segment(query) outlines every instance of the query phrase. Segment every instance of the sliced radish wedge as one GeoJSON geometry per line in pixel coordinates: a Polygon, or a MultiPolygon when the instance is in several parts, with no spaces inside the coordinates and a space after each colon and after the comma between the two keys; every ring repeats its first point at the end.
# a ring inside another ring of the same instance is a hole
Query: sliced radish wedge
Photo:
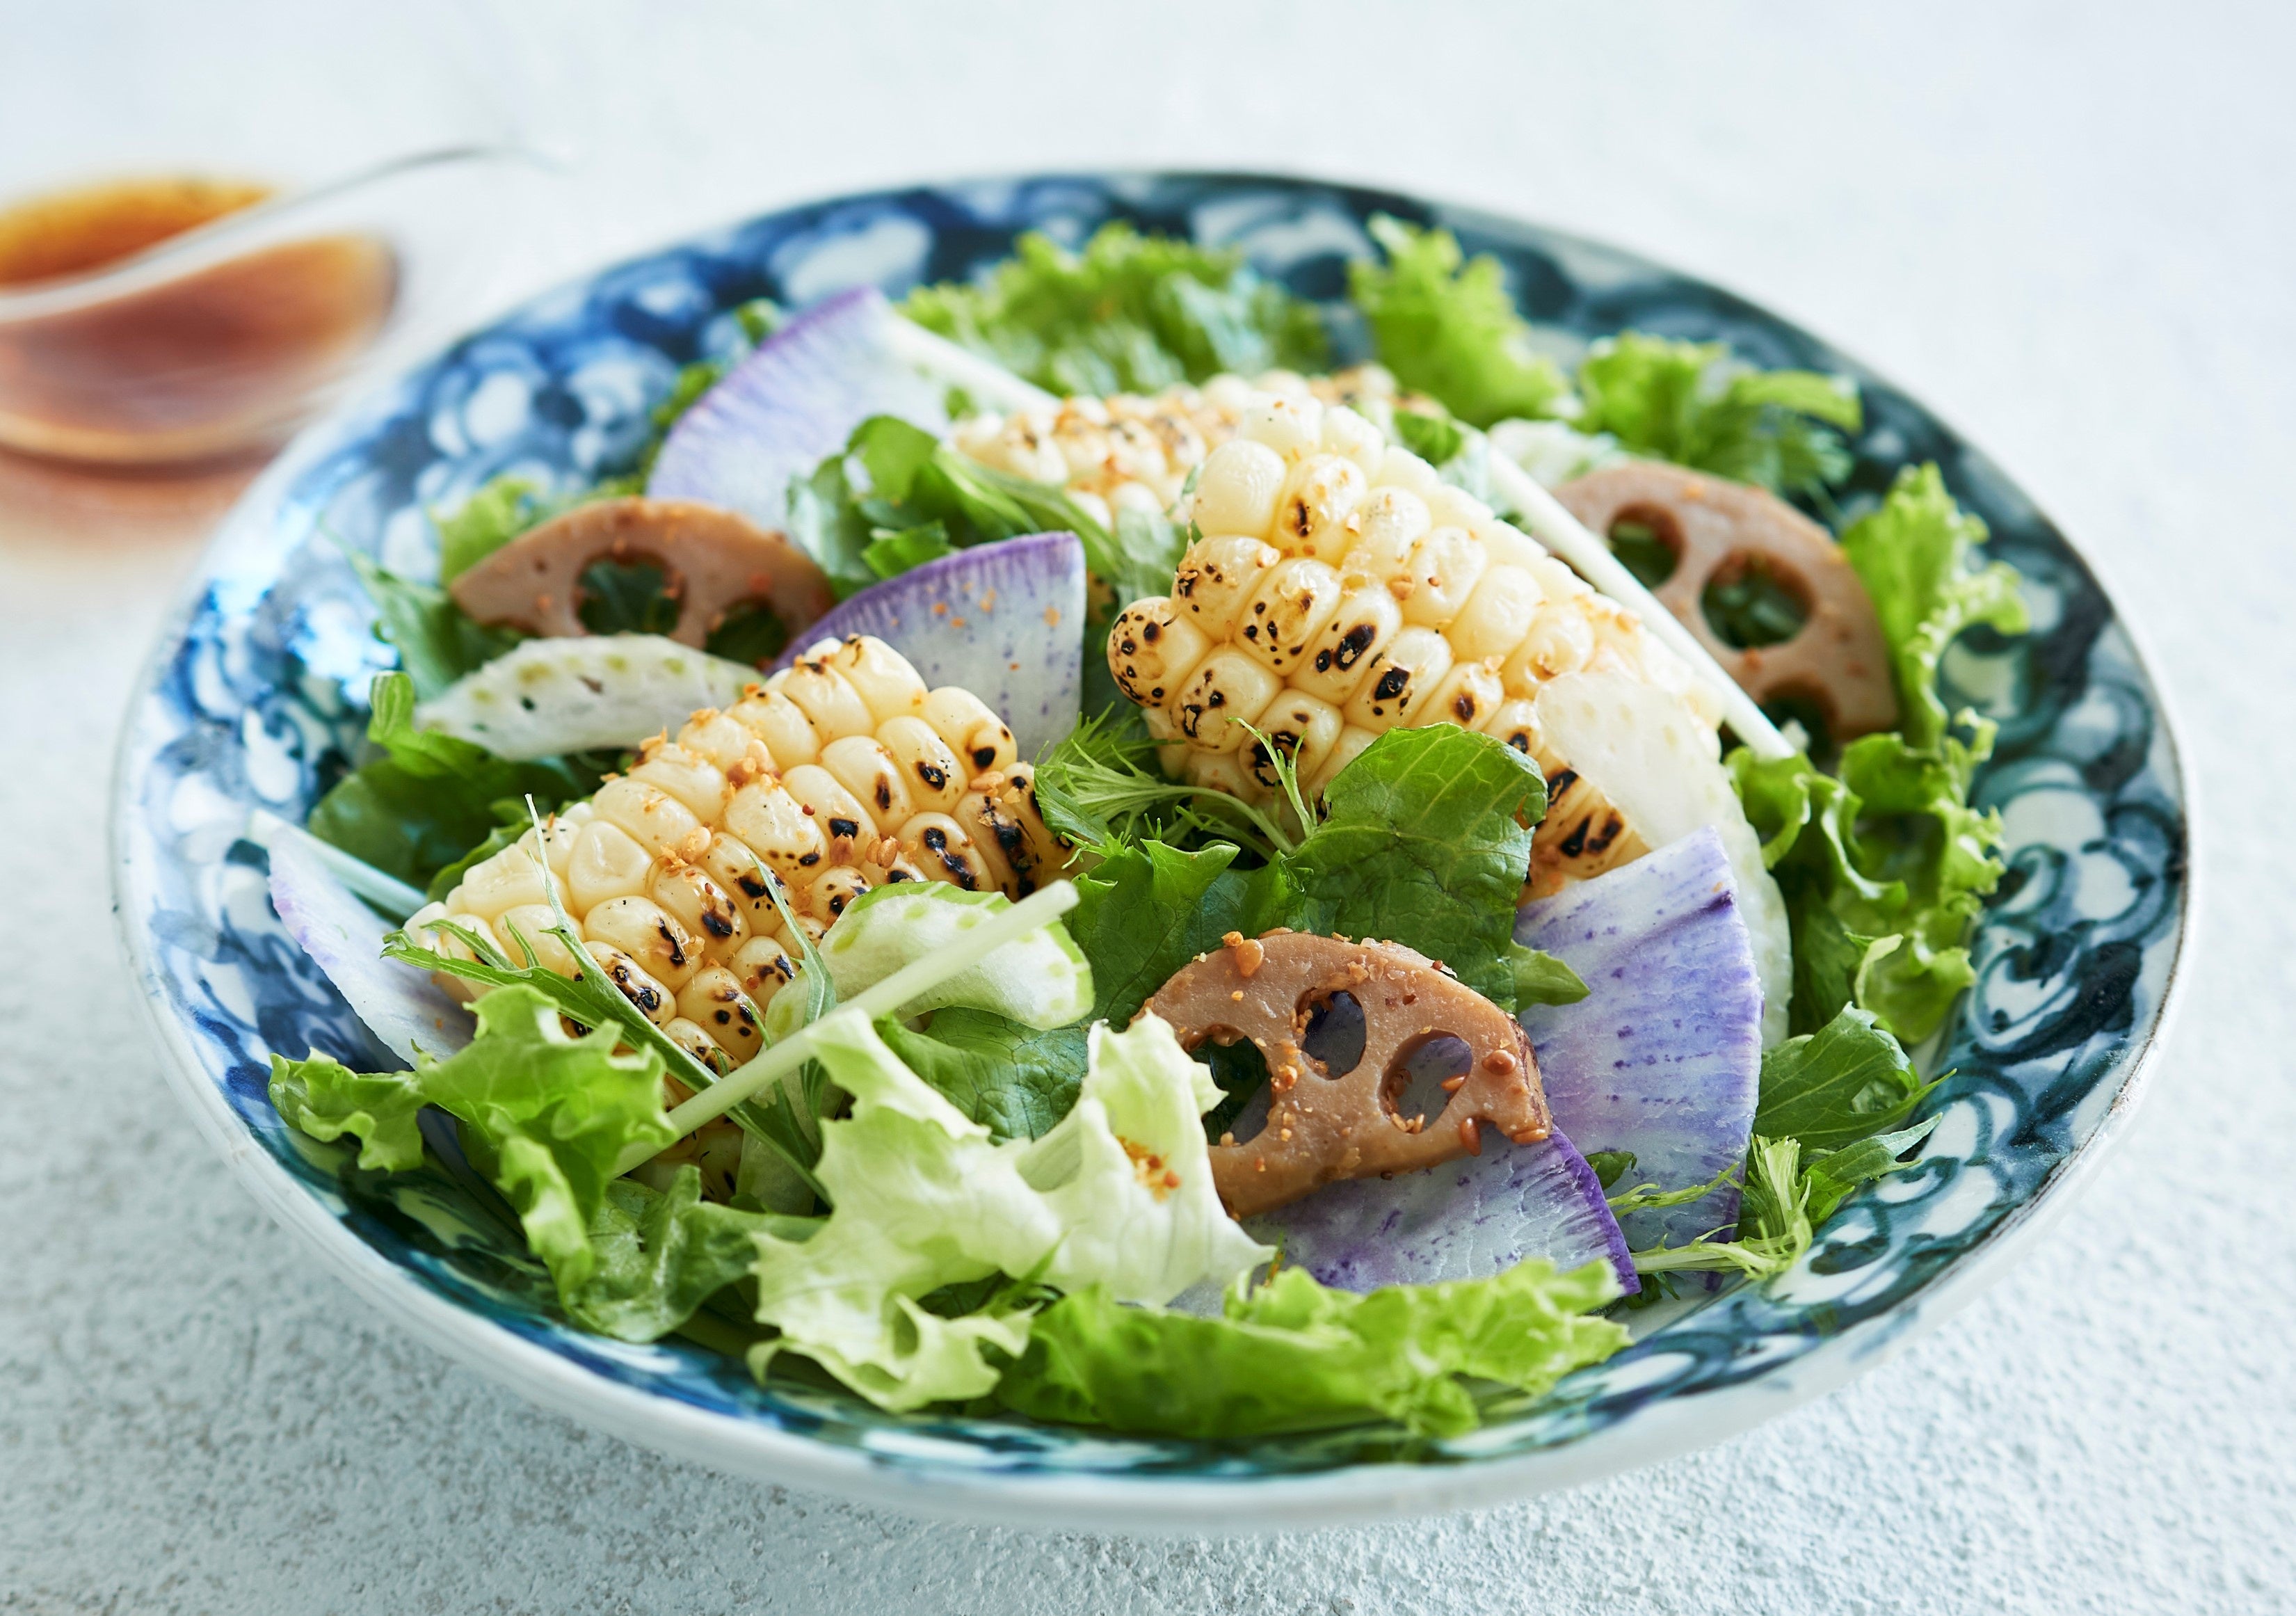
{"type": "MultiPolygon", "coordinates": [[[[1520,1018],[1532,1043],[1554,1120],[1586,1151],[1629,1151],[1637,1158],[1629,1181],[1673,1189],[1696,1185],[1742,1162],[1748,1148],[1759,1076],[1763,997],[1732,870],[1718,833],[1705,827],[1636,861],[1521,909],[1516,939],[1562,957],[1588,986],[1588,997],[1573,1005],[1530,1006],[1520,1018]]],[[[1726,1186],[1690,1204],[1632,1211],[1622,1220],[1630,1246],[1679,1245],[1718,1228],[1726,1239],[1737,1217],[1739,1191],[1726,1186]]]]}
{"type": "Polygon", "coordinates": [[[997,712],[1012,728],[1021,759],[1033,759],[1073,730],[1079,715],[1086,570],[1082,545],[1072,533],[1034,534],[969,548],[927,562],[858,593],[832,609],[813,625],[805,651],[857,634],[880,637],[908,660],[931,688],[954,685],[969,691],[997,712]]]}
{"type": "Polygon", "coordinates": [[[393,927],[380,918],[344,886],[300,833],[274,836],[270,843],[269,893],[283,926],[342,996],[366,1028],[405,1063],[412,1066],[418,1050],[434,1059],[443,1059],[469,1043],[472,1021],[468,1012],[419,971],[381,956],[383,938],[393,927]]]}
{"type": "Polygon", "coordinates": [[[1576,1147],[1559,1130],[1544,1142],[1519,1146],[1486,1129],[1480,1153],[1423,1172],[1335,1183],[1288,1207],[1247,1220],[1244,1228],[1258,1240],[1283,1245],[1285,1260],[1301,1265],[1323,1284],[1359,1292],[1385,1285],[1488,1277],[1528,1259],[1546,1257],[1565,1271],[1600,1259],[1611,1262],[1628,1294],[1641,1288],[1622,1235],[1595,1176],[1576,1147]]]}
{"type": "Polygon", "coordinates": [[[477,669],[417,709],[417,723],[484,746],[500,758],[525,760],[584,750],[635,746],[667,727],[674,730],[697,709],[730,705],[745,685],[762,677],[755,668],[708,654],[658,635],[619,635],[529,640],[477,669]]]}
{"type": "Polygon", "coordinates": [[[808,309],[763,341],[679,418],[668,435],[649,476],[646,491],[651,497],[702,501],[738,512],[768,530],[785,530],[788,520],[788,488],[845,444],[855,428],[871,416],[892,414],[937,433],[947,426],[944,385],[920,373],[908,334],[910,328],[874,288],[860,288],[833,296],[808,309]]]}

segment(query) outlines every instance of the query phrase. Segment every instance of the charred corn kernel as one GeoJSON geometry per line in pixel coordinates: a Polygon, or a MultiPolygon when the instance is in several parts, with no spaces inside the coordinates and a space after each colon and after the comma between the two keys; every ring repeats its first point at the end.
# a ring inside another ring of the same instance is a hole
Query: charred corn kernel
{"type": "Polygon", "coordinates": [[[1234,536],[1203,538],[1190,547],[1177,568],[1171,597],[1204,632],[1216,642],[1232,639],[1246,604],[1267,573],[1283,560],[1279,551],[1254,537],[1234,536]]]}
{"type": "Polygon", "coordinates": [[[1231,388],[1175,387],[1151,398],[1121,394],[1103,399],[1070,398],[1054,408],[972,417],[956,424],[951,437],[957,450],[985,464],[1032,480],[1065,485],[1071,496],[1114,506],[1144,495],[1159,513],[1170,508],[1190,472],[1201,464],[1212,444],[1231,437],[1250,389],[1230,377],[1231,388]]]}
{"type": "Polygon", "coordinates": [[[644,897],[630,896],[610,899],[582,917],[585,941],[608,943],[637,963],[650,976],[674,994],[701,964],[701,949],[693,936],[661,907],[644,897]]]}
{"type": "Polygon", "coordinates": [[[923,715],[926,722],[941,735],[961,762],[977,773],[1008,767],[1017,760],[1017,747],[1009,727],[979,698],[955,686],[946,686],[929,692],[923,715]]]}
{"type": "Polygon", "coordinates": [[[1411,726],[1422,721],[1420,715],[1429,695],[1448,672],[1454,660],[1448,643],[1441,633],[1426,628],[1405,627],[1374,661],[1362,685],[1342,710],[1349,723],[1376,734],[1393,727],[1411,726]]]}
{"type": "Polygon", "coordinates": [[[1241,752],[1241,760],[1259,788],[1272,792],[1281,788],[1281,781],[1275,767],[1275,757],[1289,759],[1298,779],[1303,783],[1318,774],[1344,727],[1342,715],[1332,704],[1289,688],[1264,710],[1254,726],[1266,739],[1250,741],[1241,752]]]}
{"type": "Polygon", "coordinates": [[[991,867],[967,832],[953,817],[946,814],[926,813],[918,815],[904,826],[899,837],[904,856],[930,879],[947,882],[967,890],[994,890],[998,885],[991,867]]]}
{"type": "Polygon", "coordinates": [[[1303,660],[1294,666],[1288,678],[1292,688],[1336,706],[1343,706],[1360,686],[1402,626],[1400,611],[1393,594],[1385,587],[1368,580],[1345,596],[1339,608],[1308,647],[1303,660]]]}
{"type": "Polygon", "coordinates": [[[634,959],[608,942],[585,939],[585,947],[605,975],[650,1021],[663,1026],[675,1015],[674,997],[634,959]]]}
{"type": "MultiPolygon", "coordinates": [[[[1021,898],[1064,868],[1070,850],[1043,824],[1030,769],[1018,761],[1010,728],[978,698],[955,686],[929,691],[906,660],[881,641],[822,642],[728,709],[698,710],[677,733],[648,742],[630,771],[468,872],[444,902],[427,906],[408,927],[455,920],[524,964],[529,948],[545,966],[571,975],[580,962],[546,932],[555,923],[554,896],[595,964],[660,1025],[683,1020],[725,1055],[745,1059],[747,1033],[726,1042],[713,1006],[728,988],[746,996],[753,1012],[791,977],[789,927],[775,900],[776,885],[798,928],[816,939],[856,897],[887,881],[933,879],[1021,898]],[[528,947],[509,948],[496,919],[514,921],[528,947]]],[[[469,950],[444,935],[438,946],[459,956],[469,950]]]]}
{"type": "Polygon", "coordinates": [[[662,1026],[665,1034],[704,1066],[722,1075],[731,1070],[731,1064],[724,1049],[715,1042],[700,1024],[683,1015],[675,1015],[662,1026]]]}
{"type": "Polygon", "coordinates": [[[1282,679],[1242,652],[1222,649],[1206,659],[1172,697],[1168,708],[1181,738],[1194,750],[1213,753],[1235,750],[1245,738],[1241,724],[1255,721],[1282,687],[1282,679]]]}
{"type": "Polygon", "coordinates": [[[746,939],[750,929],[743,909],[733,894],[701,865],[668,859],[656,862],[651,875],[647,897],[694,938],[705,955],[714,959],[726,956],[746,939]]]}
{"type": "Polygon", "coordinates": [[[1491,718],[1505,699],[1501,677],[1487,662],[1459,661],[1431,694],[1421,714],[1420,722],[1449,722],[1471,730],[1479,730],[1491,718]]]}
{"type": "Polygon", "coordinates": [[[784,769],[815,760],[822,741],[808,715],[778,688],[751,686],[728,714],[767,748],[771,767],[784,769]]]}
{"type": "Polygon", "coordinates": [[[1142,708],[1163,769],[1252,799],[1277,790],[1276,756],[1292,756],[1303,788],[1316,792],[1381,733],[1394,726],[1447,722],[1496,734],[1533,754],[1560,783],[1548,820],[1534,834],[1546,878],[1597,873],[1642,845],[1630,826],[1523,731],[1530,700],[1549,679],[1598,664],[1669,691],[1708,724],[1719,717],[1691,670],[1627,612],[1382,430],[1402,400],[1390,374],[1371,367],[1335,378],[1262,377],[1257,397],[1229,378],[1202,387],[1234,414],[1234,435],[1214,445],[1184,510],[1203,536],[1181,558],[1169,595],[1135,602],[1116,618],[1107,652],[1119,689],[1142,708]],[[1245,742],[1241,720],[1267,737],[1245,742]]]}
{"type": "Polygon", "coordinates": [[[1340,606],[1343,592],[1340,573],[1322,562],[1303,555],[1282,562],[1267,571],[1241,614],[1240,647],[1275,675],[1283,676],[1300,661],[1317,636],[1340,606]]]}
{"type": "Polygon", "coordinates": [[[876,738],[890,759],[915,810],[947,810],[961,793],[968,770],[936,730],[921,718],[897,718],[880,727],[876,738]]]}
{"type": "Polygon", "coordinates": [[[1213,643],[1193,622],[1192,616],[1168,596],[1152,596],[1135,603],[1117,617],[1110,636],[1110,667],[1119,686],[1135,703],[1160,710],[1171,693],[1201,661],[1213,643]]]}
{"type": "MultiPolygon", "coordinates": [[[[841,641],[823,643],[829,646],[823,660],[859,695],[870,716],[870,728],[877,728],[895,718],[921,716],[929,692],[914,668],[886,643],[873,636],[851,636],[841,641]]],[[[811,652],[823,652],[823,645],[815,645],[811,652]]]]}
{"type": "Polygon", "coordinates": [[[873,717],[861,696],[824,654],[800,656],[791,668],[775,676],[769,685],[784,695],[803,712],[821,742],[843,734],[867,733],[873,726],[873,717]]]}
{"type": "MultiPolygon", "coordinates": [[[[874,826],[883,834],[891,834],[916,811],[901,769],[889,750],[873,734],[840,737],[824,749],[821,765],[867,809],[874,826]]],[[[920,685],[920,706],[924,693],[920,685]]]]}
{"type": "Polygon", "coordinates": [[[758,1007],[744,989],[738,976],[725,964],[711,964],[697,973],[676,997],[678,1016],[699,1027],[735,1064],[750,1059],[763,1044],[758,1007]]]}
{"type": "Polygon", "coordinates": [[[1511,695],[1529,697],[1547,680],[1584,668],[1593,654],[1595,636],[1584,613],[1560,603],[1544,607],[1533,614],[1528,628],[1504,667],[1504,677],[1511,695]]]}
{"type": "Polygon", "coordinates": [[[1339,455],[1318,453],[1304,460],[1290,476],[1279,501],[1276,521],[1279,546],[1292,555],[1311,555],[1327,563],[1337,563],[1354,545],[1360,524],[1355,518],[1370,488],[1363,470],[1339,455]]]}
{"type": "Polygon", "coordinates": [[[796,968],[793,959],[779,939],[769,937],[754,937],[735,952],[726,964],[738,985],[759,1012],[765,1009],[781,988],[794,979],[796,968]]]}
{"type": "Polygon", "coordinates": [[[833,862],[850,862],[864,837],[873,839],[874,822],[865,806],[824,767],[808,764],[791,770],[782,778],[784,790],[827,838],[833,862]]]}
{"type": "Polygon", "coordinates": [[[1424,502],[1408,489],[1383,486],[1374,490],[1362,507],[1357,542],[1345,559],[1347,566],[1391,586],[1401,579],[1406,587],[1397,591],[1398,599],[1407,599],[1417,583],[1410,570],[1409,557],[1433,524],[1424,502]]]}

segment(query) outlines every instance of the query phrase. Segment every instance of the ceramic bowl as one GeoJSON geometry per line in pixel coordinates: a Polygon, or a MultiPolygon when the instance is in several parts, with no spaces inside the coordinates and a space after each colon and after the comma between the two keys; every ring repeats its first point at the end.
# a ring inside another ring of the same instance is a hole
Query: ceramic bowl
{"type": "Polygon", "coordinates": [[[115,804],[118,913],[142,992],[155,1011],[174,1086],[236,1174],[325,1263],[406,1328],[545,1406],[638,1443],[748,1476],[1013,1524],[1236,1530],[1478,1506],[1588,1479],[1724,1437],[1845,1381],[1967,1295],[2046,1219],[2130,1112],[2177,968],[2190,898],[2185,791],[2161,705],[2114,607],[2079,554],[2007,478],[1926,409],[1812,335],[1726,291],[1613,249],[1530,225],[1401,195],[1297,179],[1220,175],[1086,173],[927,186],[791,207],[619,266],[546,295],[303,436],[230,517],[152,660],[125,730],[115,804]],[[1751,362],[1850,373],[1867,404],[1844,507],[1873,502],[1901,465],[1932,460],[2024,577],[2035,628],[2021,640],[1970,635],[1947,660],[1950,697],[1997,720],[2000,743],[1974,794],[2004,815],[2009,871],[1974,939],[1978,980],[1928,1058],[1950,1077],[1917,1164],[1845,1204],[1792,1272],[1724,1292],[1464,1439],[1424,1442],[1365,1429],[1211,1447],[927,1414],[897,1416],[832,1392],[753,1382],[740,1363],[679,1341],[628,1346],[570,1328],[500,1205],[446,1169],[383,1177],[283,1126],[265,1096],[268,1054],[319,1049],[357,1060],[369,1046],[340,997],[283,933],[266,900],[264,854],[240,836],[252,807],[299,820],[360,735],[365,681],[389,660],[342,551],[426,575],[436,546],[425,513],[507,471],[563,485],[613,468],[633,453],[678,365],[729,341],[733,306],[764,294],[797,305],[861,282],[891,291],[970,273],[1032,229],[1073,243],[1109,218],[1242,248],[1265,273],[1344,312],[1345,265],[1370,252],[1365,221],[1380,211],[1452,228],[1470,251],[1496,253],[1530,318],[1583,340],[1626,327],[1726,343],[1751,362]]]}

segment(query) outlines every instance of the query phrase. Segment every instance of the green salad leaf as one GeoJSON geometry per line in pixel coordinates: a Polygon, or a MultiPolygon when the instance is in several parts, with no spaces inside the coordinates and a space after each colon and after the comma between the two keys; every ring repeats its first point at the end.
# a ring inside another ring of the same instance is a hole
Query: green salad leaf
{"type": "Polygon", "coordinates": [[[600,771],[578,758],[516,762],[498,759],[480,746],[413,724],[417,692],[408,675],[380,675],[372,687],[368,739],[383,755],[348,773],[314,808],[306,826],[313,834],[361,860],[419,888],[494,835],[529,794],[546,809],[589,795],[600,783],[600,771]]]}
{"type": "Polygon", "coordinates": [[[1847,381],[1809,372],[1754,370],[1732,363],[1724,345],[1680,341],[1629,332],[1596,343],[1577,373],[1582,408],[1573,425],[1585,433],[1609,433],[1631,452],[1669,461],[1784,494],[1816,494],[1847,475],[1851,457],[1837,429],[1856,431],[1863,420],[1857,391],[1847,381]]]}
{"type": "Polygon", "coordinates": [[[354,552],[348,560],[377,611],[376,636],[398,652],[401,667],[419,700],[434,698],[463,677],[513,648],[526,636],[508,628],[481,627],[471,619],[443,588],[411,581],[382,569],[370,558],[354,552]]]}
{"type": "Polygon", "coordinates": [[[1328,816],[1304,839],[1251,870],[1234,867],[1241,849],[1226,841],[1187,851],[1149,838],[1102,843],[1102,862],[1078,880],[1081,901],[1070,924],[1094,966],[1100,1014],[1120,1022],[1180,966],[1233,931],[1250,937],[1274,927],[1395,941],[1445,964],[1464,981],[1504,1008],[1578,1000],[1587,988],[1562,961],[1514,943],[1513,928],[1531,837],[1520,820],[1535,821],[1545,809],[1545,783],[1530,761],[1493,738],[1442,725],[1387,731],[1333,777],[1324,792],[1328,816]]]}
{"type": "Polygon", "coordinates": [[[452,513],[433,513],[431,520],[439,540],[439,582],[447,584],[554,513],[563,503],[546,496],[533,480],[507,473],[485,483],[452,513]]]}
{"type": "Polygon", "coordinates": [[[1764,1054],[1753,1131],[1770,1137],[1797,1137],[1807,1150],[1836,1150],[1888,1130],[1906,1120],[1936,1085],[1924,1083],[1898,1041],[1878,1025],[1873,1013],[1846,1005],[1817,1033],[1790,1038],[1764,1054]]]}
{"type": "Polygon", "coordinates": [[[1032,1418],[1214,1441],[1390,1418],[1423,1437],[1460,1436],[1481,1422],[1468,1381],[1489,1382],[1538,1395],[1572,1370],[1611,1356],[1628,1340],[1624,1327],[1590,1314],[1619,1294],[1618,1276],[1606,1261],[1559,1275],[1546,1259],[1533,1259],[1484,1280],[1388,1287],[1361,1296],[1324,1287],[1299,1267],[1283,1268],[1255,1292],[1231,1291],[1223,1319],[1122,1306],[1100,1286],[1069,1293],[1037,1318],[1026,1351],[996,1384],[998,1401],[1032,1418]]]}
{"type": "Polygon", "coordinates": [[[1570,1003],[1584,997],[1587,989],[1562,963],[1513,942],[1515,911],[1532,846],[1529,829],[1546,811],[1545,782],[1533,760],[1495,739],[1447,725],[1386,731],[1336,775],[1326,786],[1324,822],[1281,863],[1301,897],[1300,930],[1393,940],[1445,964],[1466,984],[1511,1012],[1529,1003],[1570,1003]]]}
{"type": "Polygon", "coordinates": [[[1447,230],[1416,227],[1385,215],[1374,215],[1368,229],[1386,255],[1384,263],[1359,262],[1349,266],[1349,292],[1372,334],[1379,359],[1404,387],[1431,394],[1461,419],[1481,427],[1508,417],[1551,415],[1567,395],[1567,383],[1552,361],[1530,350],[1528,327],[1517,311],[1498,260],[1487,255],[1465,261],[1456,237],[1447,230]]]}
{"type": "Polygon", "coordinates": [[[446,1060],[398,1073],[357,1074],[325,1055],[294,1062],[275,1054],[269,1097],[290,1124],[322,1140],[358,1134],[361,1167],[402,1171],[420,1165],[423,1147],[414,1122],[422,1105],[438,1105],[473,1128],[484,1145],[484,1169],[517,1210],[530,1245],[549,1268],[563,1296],[578,1291],[598,1268],[590,1231],[619,1156],[634,1144],[666,1148],[676,1139],[662,1109],[661,1058],[650,1048],[623,1053],[619,1026],[576,1037],[563,1030],[558,1005],[529,986],[498,988],[476,1002],[477,1030],[472,1043],[446,1060]]]}
{"type": "Polygon", "coordinates": [[[947,1318],[920,1305],[930,1293],[999,1275],[1071,1290],[1103,1284],[1122,1300],[1160,1304],[1199,1282],[1226,1283],[1269,1256],[1228,1218],[1214,1188],[1200,1117],[1218,1094],[1164,1024],[1151,1019],[1123,1033],[1095,1027],[1082,1089],[1070,1113],[1039,1139],[1000,1144],[902,1062],[877,1029],[849,1010],[816,1024],[818,1054],[834,1081],[854,1097],[849,1116],[825,1123],[818,1172],[837,1209],[810,1238],[800,1243],[767,1233],[757,1238],[757,1319],[781,1333],[751,1350],[752,1368],[761,1375],[778,1353],[798,1352],[879,1406],[896,1410],[986,1395],[999,1377],[988,1353],[1017,1357],[1028,1338],[1029,1311],[1004,1296],[981,1310],[947,1318]]]}
{"type": "Polygon", "coordinates": [[[1060,395],[1152,391],[1225,372],[1250,375],[1275,367],[1317,371],[1325,362],[1327,340],[1315,309],[1247,267],[1242,251],[1142,234],[1120,221],[1102,226],[1078,254],[1036,232],[1023,234],[1013,255],[976,284],[944,283],[919,288],[902,305],[908,317],[1060,395]]]}
{"type": "Polygon", "coordinates": [[[1088,566],[1105,576],[1123,574],[1130,565],[1114,537],[1056,487],[1039,484],[981,465],[911,422],[890,415],[871,417],[855,429],[845,447],[791,488],[791,535],[823,568],[840,598],[956,549],[1029,534],[1062,529],[1075,533],[1085,546],[1088,566]]]}

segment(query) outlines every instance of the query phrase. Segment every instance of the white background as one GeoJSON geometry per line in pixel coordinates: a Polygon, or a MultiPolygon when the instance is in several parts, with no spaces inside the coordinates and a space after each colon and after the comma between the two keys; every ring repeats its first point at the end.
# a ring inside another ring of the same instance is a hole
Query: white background
{"type": "MultiPolygon", "coordinates": [[[[2291,745],[2296,415],[2296,101],[2286,78],[2296,32],[2279,6],[1619,4],[1598,8],[1180,4],[1048,8],[564,4],[512,13],[504,80],[531,84],[545,123],[583,135],[594,161],[547,253],[585,261],[771,203],[926,174],[1121,162],[1294,168],[1402,185],[1529,215],[1653,253],[1795,316],[1893,376],[1988,448],[2092,555],[2156,658],[2199,789],[2204,912],[2180,1025],[2144,1113],[2078,1207],[1996,1290],[1845,1391],[1721,1447],[1576,1492],[1447,1520],[1258,1541],[1137,1541],[947,1527],[668,1464],[547,1415],[384,1328],[262,1219],[165,1092],[112,943],[102,839],[108,751],[136,661],[193,560],[189,542],[86,534],[0,502],[0,1611],[40,1612],[2254,1612],[2296,1608],[2296,748],[2291,745]]],[[[0,46],[68,90],[124,78],[195,88],[204,58],[127,22],[74,33],[45,0],[0,0],[0,46]]],[[[326,45],[328,9],[160,8],[209,26],[219,63],[242,12],[277,62],[326,45]]],[[[344,68],[340,55],[277,103],[388,101],[387,58],[344,68]]],[[[242,96],[238,109],[291,160],[295,121],[242,96]]]]}

